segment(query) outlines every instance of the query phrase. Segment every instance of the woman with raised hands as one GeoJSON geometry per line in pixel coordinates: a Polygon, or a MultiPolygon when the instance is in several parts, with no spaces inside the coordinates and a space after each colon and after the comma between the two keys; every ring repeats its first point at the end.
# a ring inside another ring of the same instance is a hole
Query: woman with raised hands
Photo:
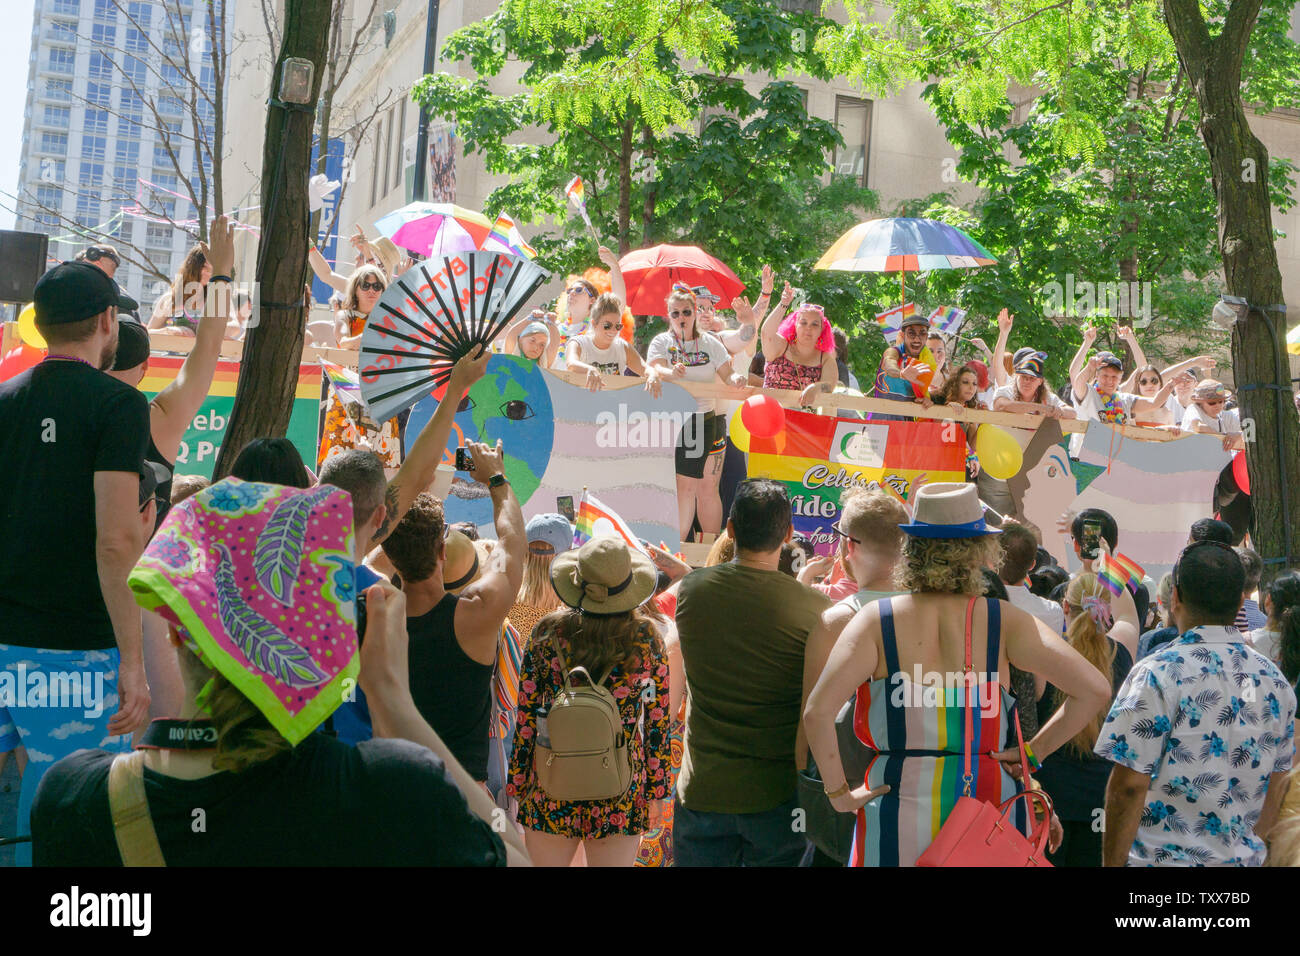
{"type": "Polygon", "coordinates": [[[817,396],[832,393],[838,381],[838,370],[831,326],[821,306],[809,304],[801,305],[792,316],[784,316],[793,298],[793,290],[787,281],[778,305],[764,320],[760,334],[764,360],[764,387],[797,390],[801,391],[800,404],[806,406],[817,404],[817,396]]]}

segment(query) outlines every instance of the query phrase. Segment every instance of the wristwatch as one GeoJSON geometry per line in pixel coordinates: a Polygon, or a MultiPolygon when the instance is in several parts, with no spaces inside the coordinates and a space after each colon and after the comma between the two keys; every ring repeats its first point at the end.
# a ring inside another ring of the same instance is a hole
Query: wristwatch
{"type": "Polygon", "coordinates": [[[509,484],[508,479],[501,473],[492,475],[488,480],[487,484],[490,489],[494,489],[501,486],[509,484]]]}

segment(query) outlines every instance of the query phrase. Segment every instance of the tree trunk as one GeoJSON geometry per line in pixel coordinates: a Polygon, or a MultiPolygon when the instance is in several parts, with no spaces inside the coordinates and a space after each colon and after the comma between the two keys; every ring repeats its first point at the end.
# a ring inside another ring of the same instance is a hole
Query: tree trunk
{"type": "Polygon", "coordinates": [[[1240,96],[1241,66],[1262,0],[1234,0],[1229,5],[1221,34],[1211,40],[1196,0],[1165,0],[1166,20],[1202,114],[1200,131],[1209,153],[1218,208],[1219,236],[1227,293],[1244,298],[1252,307],[1244,321],[1237,322],[1232,333],[1233,368],[1247,440],[1247,457],[1253,504],[1251,537],[1263,559],[1266,582],[1293,563],[1300,554],[1300,427],[1293,407],[1285,349],[1285,313],[1267,308],[1283,303],[1281,279],[1272,232],[1267,151],[1250,129],[1240,96]]]}
{"type": "Polygon", "coordinates": [[[630,220],[632,173],[632,141],[634,126],[634,118],[630,115],[623,121],[620,140],[620,151],[618,175],[619,179],[618,222],[618,240],[621,256],[630,250],[630,220]]]}
{"type": "MultiPolygon", "coordinates": [[[[650,179],[644,185],[644,192],[642,218],[642,247],[651,245],[652,241],[657,195],[657,179],[650,179]]],[[[650,169],[657,175],[655,168],[655,141],[652,129],[647,125],[642,128],[642,154],[648,162],[650,169]]]]}
{"type": "Polygon", "coordinates": [[[308,180],[316,101],[321,89],[331,0],[286,0],[281,47],[272,76],[272,95],[277,95],[284,61],[290,57],[305,58],[315,64],[310,104],[301,110],[271,106],[268,111],[262,170],[261,207],[264,213],[257,257],[257,323],[249,328],[245,341],[234,403],[224,442],[214,470],[214,480],[226,476],[243,445],[257,437],[282,437],[286,434],[297,384],[299,362],[304,340],[304,286],[307,280],[308,180]]]}

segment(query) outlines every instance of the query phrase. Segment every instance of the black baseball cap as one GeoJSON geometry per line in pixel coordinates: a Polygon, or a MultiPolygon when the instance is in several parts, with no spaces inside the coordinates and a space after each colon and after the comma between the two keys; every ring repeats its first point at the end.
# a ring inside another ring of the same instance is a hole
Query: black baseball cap
{"type": "Polygon", "coordinates": [[[1113,353],[1108,351],[1102,351],[1097,354],[1096,358],[1099,366],[1111,366],[1123,372],[1123,361],[1113,353]]]}
{"type": "Polygon", "coordinates": [[[139,307],[133,300],[122,295],[115,281],[95,265],[84,262],[64,262],[48,271],[38,280],[34,289],[33,299],[38,327],[78,322],[100,314],[110,307],[128,310],[139,307]]]}
{"type": "Polygon", "coordinates": [[[112,371],[122,371],[134,368],[147,360],[150,353],[150,340],[148,331],[139,321],[132,318],[119,317],[119,338],[115,361],[112,367],[112,371]]]}

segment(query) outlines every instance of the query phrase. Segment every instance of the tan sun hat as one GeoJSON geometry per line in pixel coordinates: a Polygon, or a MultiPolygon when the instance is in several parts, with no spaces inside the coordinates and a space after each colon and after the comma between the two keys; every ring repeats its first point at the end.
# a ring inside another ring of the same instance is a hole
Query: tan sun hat
{"type": "Polygon", "coordinates": [[[443,574],[444,587],[446,591],[453,592],[465,587],[473,581],[479,569],[478,553],[472,541],[464,534],[455,530],[448,530],[445,540],[445,558],[443,574]]]}
{"type": "Polygon", "coordinates": [[[643,603],[654,593],[657,580],[657,572],[653,562],[644,552],[630,548],[622,538],[615,536],[599,536],[585,543],[581,548],[558,555],[553,559],[550,574],[554,590],[563,603],[582,612],[598,615],[611,615],[629,612],[643,603]]]}
{"type": "Polygon", "coordinates": [[[986,525],[983,507],[978,497],[976,486],[970,483],[936,482],[924,485],[915,495],[912,522],[899,525],[905,533],[917,537],[953,539],[979,537],[1002,532],[986,525]]]}
{"type": "Polygon", "coordinates": [[[402,258],[401,252],[388,237],[380,237],[373,242],[374,248],[388,279],[396,278],[395,272],[402,258]]]}
{"type": "Polygon", "coordinates": [[[1213,379],[1205,379],[1198,383],[1192,393],[1192,401],[1200,401],[1216,397],[1221,397],[1227,400],[1233,395],[1221,382],[1213,379]]]}

